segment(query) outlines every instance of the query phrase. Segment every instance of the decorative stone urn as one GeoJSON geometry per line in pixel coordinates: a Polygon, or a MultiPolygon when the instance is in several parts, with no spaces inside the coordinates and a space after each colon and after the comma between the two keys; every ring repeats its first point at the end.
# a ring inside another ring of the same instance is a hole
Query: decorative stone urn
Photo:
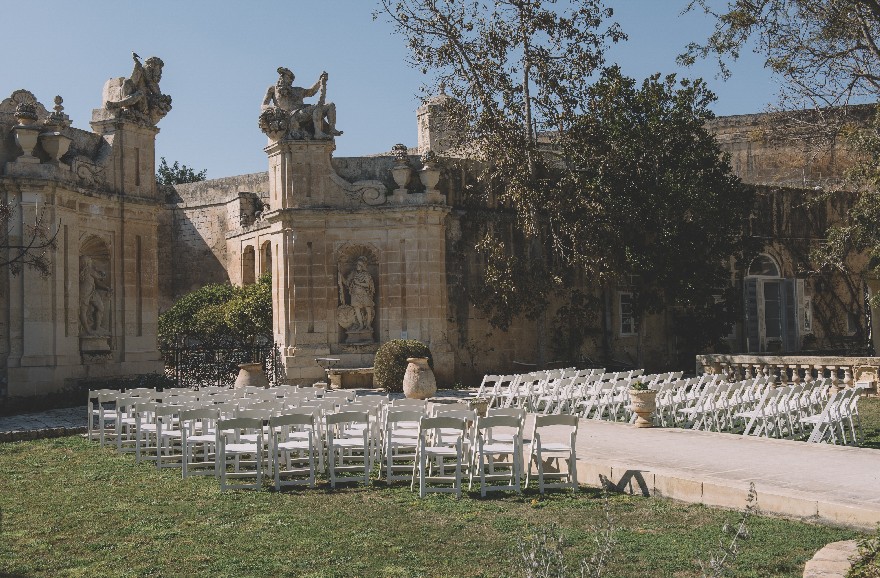
{"type": "Polygon", "coordinates": [[[17,159],[17,162],[26,162],[39,163],[39,159],[33,155],[33,151],[37,144],[41,128],[33,125],[18,125],[13,128],[15,135],[16,144],[22,149],[23,155],[17,159]]]}
{"type": "Polygon", "coordinates": [[[262,363],[244,363],[238,365],[240,372],[234,384],[234,389],[239,389],[247,387],[256,387],[269,388],[270,384],[262,369],[262,363]]]}
{"type": "Polygon", "coordinates": [[[403,389],[404,393],[407,398],[423,400],[434,396],[437,390],[435,377],[430,367],[429,367],[427,358],[407,358],[408,363],[404,377],[403,384],[403,389]]]}
{"type": "Polygon", "coordinates": [[[629,389],[630,401],[630,409],[638,416],[634,425],[638,428],[648,428],[653,427],[652,416],[656,409],[656,390],[646,389],[639,390],[629,389]]]}
{"type": "Polygon", "coordinates": [[[72,139],[64,135],[60,132],[45,132],[40,135],[41,144],[44,150],[50,157],[53,162],[58,163],[61,157],[67,153],[72,142],[72,139]]]}

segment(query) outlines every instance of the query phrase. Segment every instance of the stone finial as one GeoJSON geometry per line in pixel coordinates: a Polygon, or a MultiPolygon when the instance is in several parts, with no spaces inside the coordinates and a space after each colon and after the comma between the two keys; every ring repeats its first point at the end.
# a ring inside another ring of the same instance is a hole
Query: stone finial
{"type": "Polygon", "coordinates": [[[20,125],[26,126],[35,123],[38,119],[36,107],[33,102],[19,102],[15,109],[14,116],[20,125]]]}
{"type": "Polygon", "coordinates": [[[54,101],[55,105],[52,113],[50,113],[45,122],[46,127],[55,130],[62,130],[66,128],[70,125],[70,119],[68,115],[64,113],[63,99],[60,95],[56,95],[54,101]]]}
{"type": "Polygon", "coordinates": [[[403,143],[398,143],[393,146],[391,150],[392,154],[396,160],[397,164],[408,164],[409,161],[408,156],[408,148],[403,143]]]}
{"type": "Polygon", "coordinates": [[[430,165],[432,166],[436,164],[438,160],[438,156],[434,151],[429,149],[422,154],[421,159],[422,164],[426,166],[430,165]]]}

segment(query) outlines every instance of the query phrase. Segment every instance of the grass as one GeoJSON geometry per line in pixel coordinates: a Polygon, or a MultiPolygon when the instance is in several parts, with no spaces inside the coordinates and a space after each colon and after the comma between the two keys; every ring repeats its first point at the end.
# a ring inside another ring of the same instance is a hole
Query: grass
{"type": "Polygon", "coordinates": [[[859,399],[858,406],[864,437],[861,447],[880,449],[880,397],[863,397],[859,399]]]}
{"type": "MultiPolygon", "coordinates": [[[[445,495],[420,500],[407,486],[385,487],[384,483],[332,491],[325,487],[277,493],[272,491],[220,493],[214,478],[181,479],[178,469],[157,472],[153,465],[136,465],[132,458],[75,437],[0,444],[0,575],[14,577],[35,576],[301,576],[305,577],[408,576],[491,577],[513,575],[518,540],[532,534],[536,527],[554,523],[564,532],[572,560],[589,555],[594,547],[592,529],[604,521],[603,499],[598,491],[560,492],[542,497],[534,492],[495,495],[483,500],[473,493],[460,501],[445,495]]],[[[610,503],[618,540],[608,576],[699,577],[698,559],[707,560],[717,550],[724,522],[736,520],[739,514],[659,499],[612,495],[610,503]]],[[[749,521],[750,536],[731,574],[740,577],[800,577],[806,560],[828,542],[860,536],[855,531],[756,516],[749,521]]]]}

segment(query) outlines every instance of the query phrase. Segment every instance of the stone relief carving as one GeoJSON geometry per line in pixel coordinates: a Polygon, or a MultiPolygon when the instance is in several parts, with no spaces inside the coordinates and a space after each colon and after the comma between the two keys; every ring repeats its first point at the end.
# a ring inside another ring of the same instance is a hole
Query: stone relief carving
{"type": "Polygon", "coordinates": [[[108,308],[110,293],[110,287],[106,270],[95,257],[83,254],[80,258],[79,286],[80,290],[80,309],[79,313],[81,336],[86,337],[93,337],[108,336],[110,332],[106,312],[108,308]]]}
{"type": "Polygon", "coordinates": [[[386,186],[381,181],[371,180],[358,181],[353,183],[349,182],[335,173],[331,173],[330,177],[332,181],[340,186],[345,194],[353,201],[358,202],[373,206],[386,203],[386,186]]]}
{"type": "Polygon", "coordinates": [[[369,271],[370,267],[376,265],[376,257],[369,248],[361,246],[352,246],[341,252],[338,261],[338,275],[339,305],[337,309],[337,322],[346,331],[346,344],[366,344],[374,342],[375,299],[376,289],[374,277],[369,271]]]}
{"type": "Polygon", "coordinates": [[[0,121],[5,117],[16,117],[16,122],[22,122],[17,118],[20,116],[27,122],[33,123],[40,119],[45,119],[49,114],[45,106],[38,102],[35,96],[28,90],[20,89],[15,91],[7,98],[0,102],[0,121]]]}
{"type": "Polygon", "coordinates": [[[132,53],[134,67],[131,76],[127,79],[123,77],[108,80],[104,88],[104,106],[107,110],[116,111],[117,117],[127,117],[137,122],[150,126],[154,126],[172,109],[170,96],[162,94],[159,85],[164,64],[159,57],[150,57],[142,64],[139,55],[132,53]]]}
{"type": "Polygon", "coordinates": [[[296,75],[289,69],[282,66],[277,69],[279,77],[276,83],[268,88],[263,100],[258,124],[262,132],[274,140],[285,138],[296,140],[331,139],[344,133],[336,129],[336,108],[334,103],[326,101],[326,94],[328,74],[323,71],[316,83],[308,88],[292,86],[296,75]],[[314,104],[306,104],[303,99],[319,94],[318,101],[314,104]]]}

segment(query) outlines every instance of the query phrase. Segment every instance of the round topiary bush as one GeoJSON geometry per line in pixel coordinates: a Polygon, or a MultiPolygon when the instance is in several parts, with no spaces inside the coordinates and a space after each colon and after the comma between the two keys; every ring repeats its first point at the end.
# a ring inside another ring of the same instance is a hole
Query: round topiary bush
{"type": "Polygon", "coordinates": [[[403,380],[407,365],[407,358],[422,357],[428,358],[429,367],[433,368],[433,360],[429,348],[421,342],[416,340],[403,340],[399,339],[386,342],[379,347],[374,360],[374,382],[376,387],[383,388],[390,392],[403,392],[403,380]]]}

